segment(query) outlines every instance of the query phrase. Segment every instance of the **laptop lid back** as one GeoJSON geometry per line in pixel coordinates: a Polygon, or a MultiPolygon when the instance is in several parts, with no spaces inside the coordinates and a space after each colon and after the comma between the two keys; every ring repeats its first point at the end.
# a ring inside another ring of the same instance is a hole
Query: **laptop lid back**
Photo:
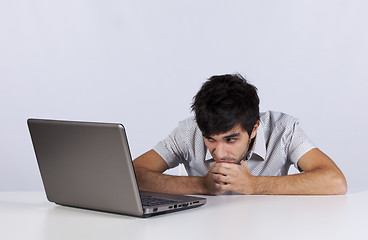
{"type": "Polygon", "coordinates": [[[93,123],[66,121],[34,119],[28,119],[28,125],[40,171],[47,197],[49,201],[64,205],[104,211],[139,216],[143,215],[143,211],[128,144],[124,127],[120,124],[102,123],[93,123]]]}

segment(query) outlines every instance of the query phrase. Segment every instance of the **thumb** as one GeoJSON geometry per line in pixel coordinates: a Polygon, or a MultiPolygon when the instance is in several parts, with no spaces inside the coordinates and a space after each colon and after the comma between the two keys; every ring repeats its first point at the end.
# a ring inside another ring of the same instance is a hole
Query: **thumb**
{"type": "Polygon", "coordinates": [[[250,170],[246,161],[244,159],[243,162],[242,160],[240,164],[243,169],[250,174],[252,174],[250,170]]]}
{"type": "Polygon", "coordinates": [[[241,166],[248,168],[247,162],[244,160],[243,159],[240,163],[241,166]]]}
{"type": "Polygon", "coordinates": [[[215,166],[216,162],[212,162],[210,166],[210,170],[215,166]]]}

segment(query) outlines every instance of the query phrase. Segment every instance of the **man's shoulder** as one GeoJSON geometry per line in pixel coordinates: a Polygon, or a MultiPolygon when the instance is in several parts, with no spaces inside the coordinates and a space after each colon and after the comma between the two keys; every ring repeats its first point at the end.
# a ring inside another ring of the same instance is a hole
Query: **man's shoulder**
{"type": "Polygon", "coordinates": [[[194,129],[198,127],[197,123],[196,122],[195,117],[191,116],[192,117],[189,117],[185,119],[180,121],[178,125],[179,128],[192,129],[194,129]]]}
{"type": "Polygon", "coordinates": [[[180,121],[179,121],[178,125],[173,131],[170,135],[169,138],[175,141],[180,147],[183,152],[193,152],[192,149],[194,147],[198,149],[204,144],[203,140],[203,136],[198,126],[194,117],[189,117],[185,119],[180,121]]]}
{"type": "Polygon", "coordinates": [[[201,137],[201,133],[195,119],[195,117],[189,117],[179,122],[177,128],[173,131],[180,134],[183,138],[187,138],[191,139],[195,136],[200,135],[201,137]]]}
{"type": "Polygon", "coordinates": [[[265,128],[269,128],[275,130],[280,128],[283,129],[288,128],[292,128],[297,122],[298,124],[298,119],[288,114],[282,112],[272,111],[266,111],[268,112],[264,112],[260,113],[260,120],[263,125],[265,128]]]}

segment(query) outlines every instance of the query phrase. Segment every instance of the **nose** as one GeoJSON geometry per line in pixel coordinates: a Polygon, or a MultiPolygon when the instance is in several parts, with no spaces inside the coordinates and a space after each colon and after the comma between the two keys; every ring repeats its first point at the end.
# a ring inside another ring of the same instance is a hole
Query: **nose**
{"type": "Polygon", "coordinates": [[[218,143],[215,148],[213,152],[213,156],[215,161],[218,162],[226,161],[227,159],[227,154],[225,146],[222,145],[224,144],[218,143]]]}

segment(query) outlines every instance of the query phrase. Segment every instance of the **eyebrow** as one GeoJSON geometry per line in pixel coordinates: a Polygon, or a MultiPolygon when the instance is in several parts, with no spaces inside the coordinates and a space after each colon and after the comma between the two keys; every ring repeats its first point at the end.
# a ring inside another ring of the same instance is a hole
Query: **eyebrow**
{"type": "Polygon", "coordinates": [[[240,133],[234,133],[223,137],[224,139],[238,137],[240,136],[240,133]]]}
{"type": "MultiPolygon", "coordinates": [[[[223,137],[223,139],[234,138],[235,137],[239,137],[240,135],[240,133],[234,133],[223,137]]],[[[204,138],[209,139],[214,139],[212,137],[203,135],[204,138]]]]}

